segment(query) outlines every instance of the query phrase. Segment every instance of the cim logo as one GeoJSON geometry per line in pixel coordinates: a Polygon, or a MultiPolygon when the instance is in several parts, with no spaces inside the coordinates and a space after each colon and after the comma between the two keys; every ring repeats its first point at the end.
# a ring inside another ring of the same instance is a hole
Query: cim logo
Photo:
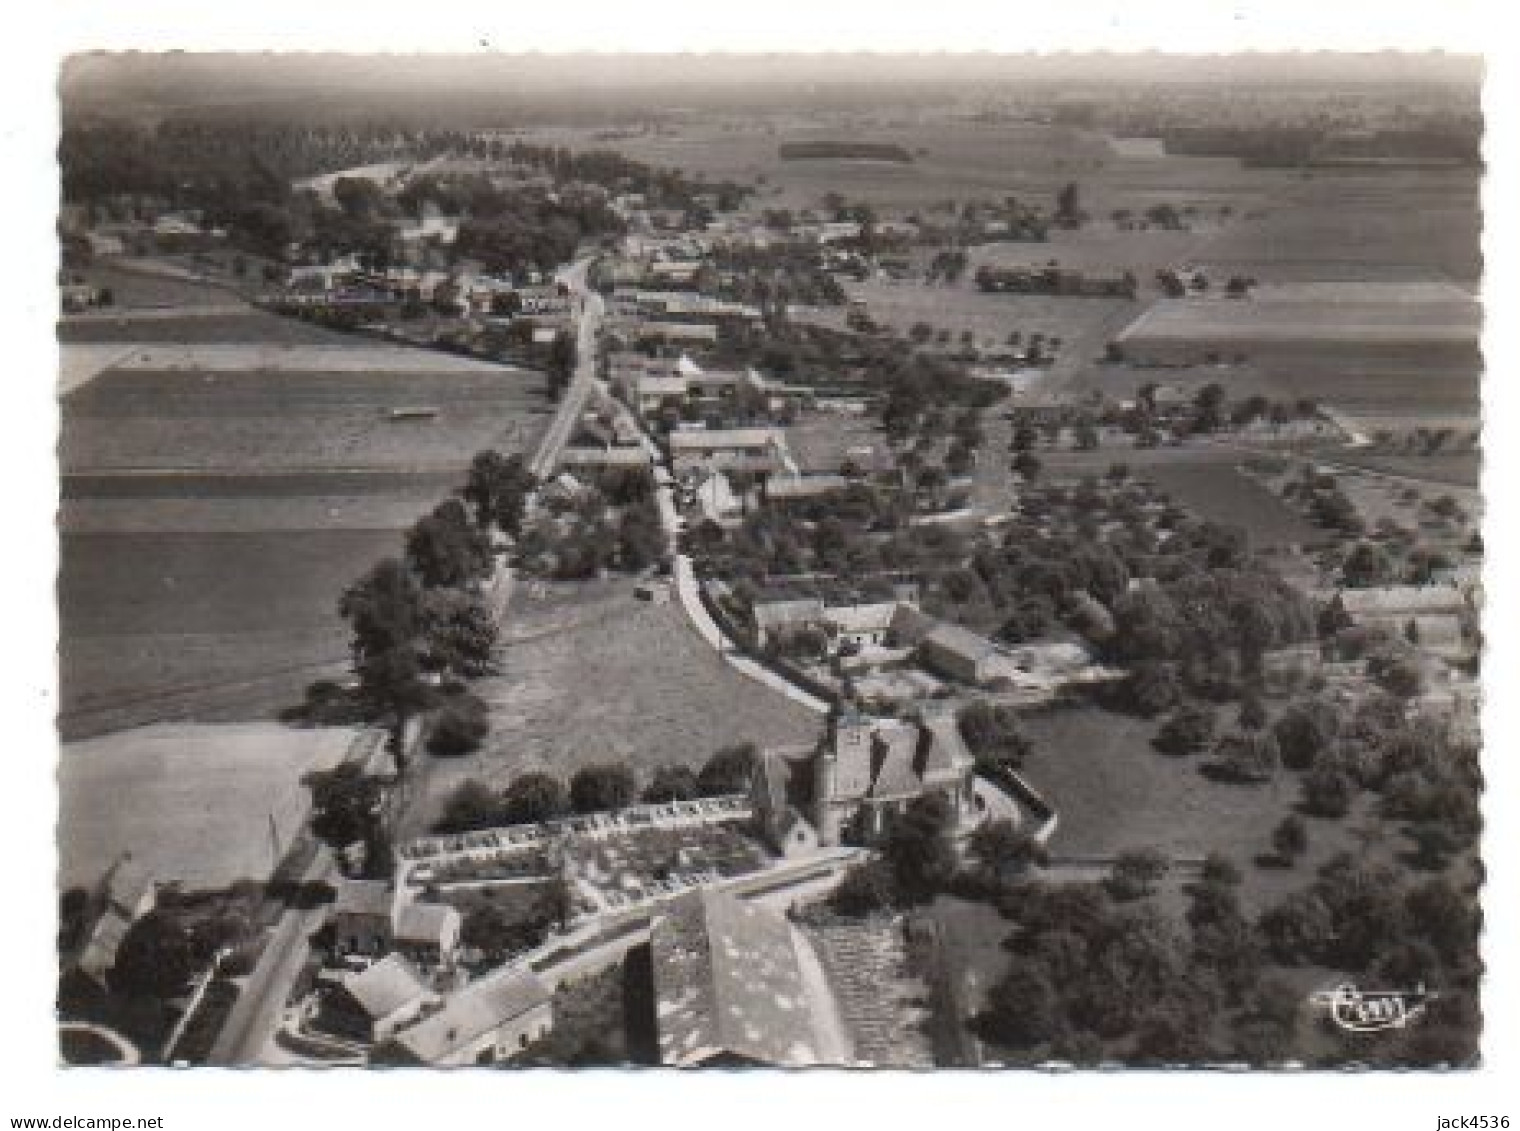
{"type": "Polygon", "coordinates": [[[1413,990],[1387,990],[1365,991],[1350,983],[1344,983],[1329,989],[1317,991],[1309,996],[1311,1004],[1326,1011],[1331,1020],[1342,1029],[1354,1032],[1373,1032],[1404,1028],[1424,1014],[1430,1001],[1438,995],[1421,985],[1413,990]]]}

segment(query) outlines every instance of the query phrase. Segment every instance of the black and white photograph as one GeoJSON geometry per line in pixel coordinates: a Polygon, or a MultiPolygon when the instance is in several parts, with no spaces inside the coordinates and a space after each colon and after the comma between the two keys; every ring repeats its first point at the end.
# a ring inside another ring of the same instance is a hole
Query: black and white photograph
{"type": "Polygon", "coordinates": [[[1495,806],[1490,671],[1488,456],[1507,439],[1484,409],[1494,259],[1490,63],[1481,50],[814,50],[800,30],[788,51],[530,50],[505,37],[443,51],[83,46],[54,59],[54,216],[22,218],[56,237],[47,319],[57,372],[23,374],[56,407],[56,464],[29,472],[51,496],[56,665],[48,716],[54,833],[24,864],[51,893],[31,928],[57,960],[13,973],[56,986],[51,1061],[62,1080],[141,1076],[172,1092],[166,1069],[304,1069],[309,1080],[431,1080],[451,1068],[509,1097],[515,1070],[638,1070],[679,1107],[682,1069],[847,1069],[856,1088],[899,1070],[976,1070],[977,1080],[1159,1073],[1273,1080],[1320,1075],[1481,1081],[1504,953],[1485,934],[1495,806]]]}

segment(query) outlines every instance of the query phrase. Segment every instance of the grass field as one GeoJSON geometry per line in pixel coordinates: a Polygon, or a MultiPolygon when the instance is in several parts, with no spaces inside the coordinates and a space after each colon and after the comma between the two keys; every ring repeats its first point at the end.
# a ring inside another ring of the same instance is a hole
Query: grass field
{"type": "Polygon", "coordinates": [[[472,776],[502,787],[524,769],[545,769],[568,779],[577,767],[616,760],[643,770],[664,763],[700,764],[721,746],[746,740],[766,744],[810,741],[819,734],[818,717],[725,664],[690,627],[679,604],[653,605],[634,599],[631,581],[620,580],[554,587],[535,597],[535,585],[520,581],[509,609],[501,676],[476,683],[474,690],[491,705],[492,733],[481,752],[459,759],[429,759],[424,799],[411,811],[403,837],[424,832],[452,788],[472,776]]]}
{"type": "Polygon", "coordinates": [[[346,753],[356,734],[348,729],[294,730],[270,724],[229,726],[154,726],[64,745],[59,764],[60,889],[93,882],[126,850],[153,876],[180,879],[189,890],[221,888],[239,879],[265,879],[273,867],[271,821],[278,828],[278,839],[287,845],[299,825],[308,800],[299,779],[306,771],[335,765],[346,753]]]}
{"type": "Polygon", "coordinates": [[[1271,830],[1295,807],[1300,797],[1295,774],[1284,771],[1269,785],[1239,785],[1213,781],[1200,772],[1201,759],[1172,757],[1155,752],[1150,745],[1157,723],[1089,708],[1028,716],[1023,725],[1036,750],[1025,766],[1025,776],[1058,810],[1061,822],[1050,846],[1056,856],[1105,856],[1133,848],[1153,847],[1177,856],[1201,856],[1216,850],[1234,861],[1246,877],[1240,895],[1248,912],[1266,907],[1304,884],[1311,872],[1337,851],[1390,853],[1404,846],[1391,831],[1367,848],[1355,830],[1376,824],[1363,799],[1348,817],[1337,822],[1309,819],[1309,849],[1294,869],[1255,866],[1257,855],[1271,852],[1271,830]]]}

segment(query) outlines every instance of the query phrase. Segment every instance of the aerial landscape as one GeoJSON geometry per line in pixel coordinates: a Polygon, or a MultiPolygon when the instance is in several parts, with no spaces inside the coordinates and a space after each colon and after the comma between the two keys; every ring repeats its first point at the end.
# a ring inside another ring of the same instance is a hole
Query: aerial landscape
{"type": "Polygon", "coordinates": [[[63,1064],[253,1067],[1472,1068],[1480,1063],[1482,579],[1482,65],[1461,55],[641,57],[99,54],[72,56],[60,73],[58,1043],[63,1064]]]}

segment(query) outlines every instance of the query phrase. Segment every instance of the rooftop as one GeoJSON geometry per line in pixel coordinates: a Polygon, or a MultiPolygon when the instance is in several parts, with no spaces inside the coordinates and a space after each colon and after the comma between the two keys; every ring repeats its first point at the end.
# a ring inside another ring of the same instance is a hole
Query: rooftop
{"type": "Polygon", "coordinates": [[[392,954],[370,966],[367,970],[345,977],[343,984],[344,990],[372,1020],[385,1018],[420,998],[431,996],[431,991],[414,968],[400,955],[392,954]]]}
{"type": "Polygon", "coordinates": [[[793,929],[781,914],[711,889],[704,889],[669,902],[665,914],[657,918],[650,936],[661,1060],[670,1065],[694,1064],[724,1054],[763,1064],[789,1066],[816,1064],[821,1059],[793,929]]]}

